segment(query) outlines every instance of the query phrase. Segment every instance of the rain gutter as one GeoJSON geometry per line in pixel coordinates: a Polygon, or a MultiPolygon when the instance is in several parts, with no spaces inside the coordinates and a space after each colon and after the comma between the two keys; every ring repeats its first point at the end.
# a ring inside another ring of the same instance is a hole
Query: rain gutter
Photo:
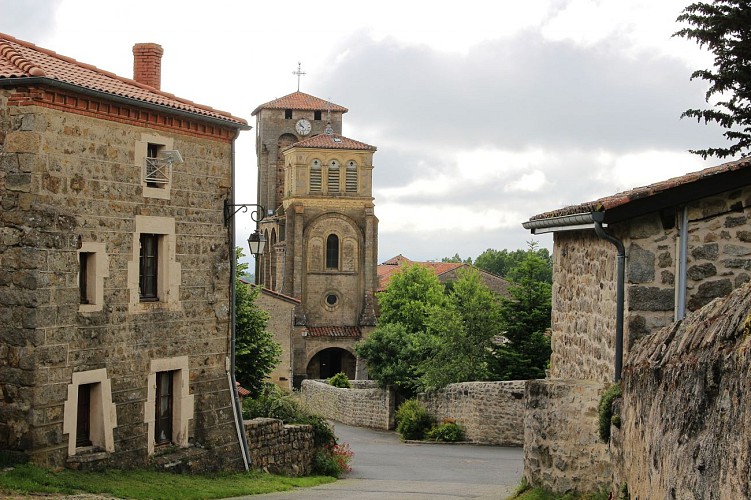
{"type": "Polygon", "coordinates": [[[617,250],[617,275],[616,298],[616,328],[614,380],[617,382],[621,380],[623,358],[624,300],[625,276],[625,249],[622,241],[605,232],[604,227],[605,211],[599,212],[589,212],[563,216],[532,220],[522,223],[523,227],[529,230],[534,234],[579,230],[594,230],[597,236],[613,244],[617,250]]]}

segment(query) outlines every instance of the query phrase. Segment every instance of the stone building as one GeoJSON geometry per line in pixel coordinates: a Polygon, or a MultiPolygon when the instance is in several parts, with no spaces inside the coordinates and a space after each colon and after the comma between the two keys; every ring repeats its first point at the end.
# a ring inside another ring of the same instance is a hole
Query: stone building
{"type": "Polygon", "coordinates": [[[560,491],[607,484],[610,480],[610,463],[605,445],[596,441],[597,404],[602,387],[621,375],[621,364],[636,341],[703,307],[716,297],[722,297],[751,280],[751,160],[746,158],[590,202],[536,215],[522,225],[534,234],[553,232],[552,354],[550,364],[550,380],[533,382],[528,388],[528,414],[525,441],[525,475],[532,484],[542,484],[560,491]]]}
{"type": "Polygon", "coordinates": [[[237,469],[243,463],[233,411],[233,392],[228,374],[231,340],[230,277],[231,237],[223,219],[223,202],[232,197],[233,149],[238,132],[249,129],[245,120],[160,91],[161,46],[141,43],[134,47],[134,80],[124,78],[0,33],[0,319],[0,448],[25,452],[37,463],[53,466],[90,467],[101,466],[140,467],[163,460],[169,462],[188,452],[195,467],[237,469]]]}
{"type": "Polygon", "coordinates": [[[500,295],[508,295],[509,282],[505,279],[466,263],[448,262],[426,262],[412,261],[400,254],[379,264],[377,269],[379,284],[378,292],[380,292],[386,289],[390,280],[394,273],[398,272],[401,266],[415,264],[433,271],[436,275],[442,284],[455,281],[463,269],[473,269],[480,273],[480,277],[485,285],[492,291],[500,295]]]}
{"type": "Polygon", "coordinates": [[[259,229],[266,237],[268,251],[257,261],[256,282],[274,292],[299,300],[294,317],[294,330],[291,343],[294,387],[298,387],[303,378],[326,378],[343,371],[352,379],[359,373],[353,345],[368,334],[375,322],[373,298],[377,285],[376,272],[378,221],[375,216],[372,190],[373,146],[342,136],[342,116],[348,109],[298,91],[261,105],[253,111],[257,123],[258,201],[266,210],[265,217],[259,224],[259,229]]]}

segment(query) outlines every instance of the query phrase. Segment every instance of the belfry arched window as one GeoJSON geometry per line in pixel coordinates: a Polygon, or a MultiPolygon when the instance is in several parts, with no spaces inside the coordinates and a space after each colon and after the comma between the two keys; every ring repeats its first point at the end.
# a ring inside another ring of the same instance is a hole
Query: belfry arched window
{"type": "Polygon", "coordinates": [[[337,193],[340,191],[339,186],[340,173],[339,162],[336,160],[330,160],[328,167],[328,175],[327,180],[329,193],[337,193]]]}
{"type": "Polygon", "coordinates": [[[315,192],[320,193],[322,184],[322,175],[321,164],[320,160],[316,159],[311,162],[309,183],[310,192],[313,193],[315,192]]]}
{"type": "Polygon", "coordinates": [[[358,188],[357,166],[355,161],[351,160],[347,162],[346,171],[345,184],[346,182],[346,192],[351,193],[357,193],[358,188]]]}
{"type": "Polygon", "coordinates": [[[335,234],[331,234],[327,237],[326,244],[326,269],[338,269],[339,265],[339,237],[335,234]]]}

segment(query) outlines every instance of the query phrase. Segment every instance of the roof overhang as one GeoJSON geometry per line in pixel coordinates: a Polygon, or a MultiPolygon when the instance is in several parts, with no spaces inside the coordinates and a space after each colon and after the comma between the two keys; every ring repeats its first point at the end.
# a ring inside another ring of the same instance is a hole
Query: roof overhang
{"type": "Polygon", "coordinates": [[[596,221],[602,223],[604,216],[604,212],[591,212],[532,220],[522,223],[524,228],[530,230],[532,234],[542,234],[554,232],[570,231],[594,229],[596,221]]]}
{"type": "Polygon", "coordinates": [[[168,106],[157,104],[84,87],[54,79],[39,77],[25,77],[23,78],[0,78],[0,87],[34,86],[38,86],[42,85],[65,90],[89,96],[160,112],[211,123],[240,130],[250,130],[252,127],[248,125],[229,120],[225,120],[218,118],[178,109],[168,106]]]}

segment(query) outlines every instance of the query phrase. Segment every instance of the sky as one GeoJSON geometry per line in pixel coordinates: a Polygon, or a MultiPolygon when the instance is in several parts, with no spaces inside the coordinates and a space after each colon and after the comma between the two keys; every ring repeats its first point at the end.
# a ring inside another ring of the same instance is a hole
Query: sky
{"type": "MultiPolygon", "coordinates": [[[[552,249],[552,236],[533,237],[520,224],[536,214],[594,199],[721,163],[688,153],[688,149],[726,145],[720,128],[679,117],[684,109],[704,107],[705,81],[689,81],[692,71],[711,67],[712,56],[693,42],[670,36],[681,27],[674,21],[689,0],[500,0],[354,2],[350,0],[263,2],[235,0],[194,1],[0,0],[0,31],[125,77],[132,77],[132,45],[144,42],[159,43],[164,48],[161,89],[247,119],[255,127],[253,108],[297,90],[296,64],[303,63],[300,90],[349,108],[342,127],[345,136],[376,146],[373,177],[376,215],[379,219],[379,263],[399,253],[415,261],[436,260],[457,254],[474,259],[486,249],[525,249],[530,241],[552,249]]],[[[255,203],[257,170],[254,130],[242,133],[237,142],[236,202],[255,203]]],[[[238,213],[238,241],[245,240],[254,223],[238,213]]]]}

